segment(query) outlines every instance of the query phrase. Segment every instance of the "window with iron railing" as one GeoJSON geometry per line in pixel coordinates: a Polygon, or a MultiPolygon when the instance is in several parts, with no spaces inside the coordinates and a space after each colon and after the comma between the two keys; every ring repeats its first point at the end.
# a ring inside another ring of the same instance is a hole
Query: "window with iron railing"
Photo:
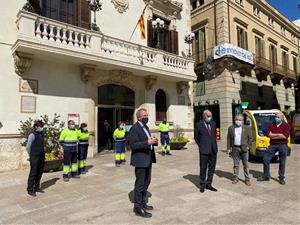
{"type": "Polygon", "coordinates": [[[247,31],[246,33],[245,29],[241,28],[242,27],[237,26],[237,43],[238,47],[240,47],[246,50],[248,50],[248,44],[247,31]]]}
{"type": "Polygon", "coordinates": [[[270,43],[269,50],[269,56],[272,66],[275,66],[277,63],[277,50],[275,46],[271,44],[270,43]]]}

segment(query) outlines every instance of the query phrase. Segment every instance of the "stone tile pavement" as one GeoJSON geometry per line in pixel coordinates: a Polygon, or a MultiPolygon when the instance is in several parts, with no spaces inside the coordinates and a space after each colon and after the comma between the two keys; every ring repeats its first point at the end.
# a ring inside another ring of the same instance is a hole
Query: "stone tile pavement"
{"type": "MultiPolygon", "coordinates": [[[[191,144],[186,149],[172,152],[172,156],[164,157],[158,154],[158,164],[154,165],[151,185],[149,189],[149,204],[154,205],[153,217],[149,219],[140,218],[135,216],[132,211],[133,206],[131,202],[134,179],[134,169],[127,164],[119,168],[115,167],[113,162],[114,158],[113,154],[104,154],[88,161],[89,167],[89,172],[78,180],[72,180],[68,183],[62,182],[62,172],[44,173],[42,180],[42,185],[45,189],[45,193],[38,194],[35,198],[27,195],[26,186],[28,170],[14,171],[7,173],[0,173],[0,224],[300,224],[300,201],[300,178],[300,145],[293,145],[292,156],[288,158],[286,176],[287,185],[281,186],[277,180],[278,163],[273,163],[271,167],[272,181],[260,183],[252,178],[252,187],[247,187],[242,181],[235,185],[231,185],[232,171],[232,161],[224,152],[219,151],[214,185],[219,191],[215,193],[206,190],[203,194],[198,190],[199,159],[197,147],[191,144]]],[[[254,179],[261,175],[262,165],[260,161],[250,162],[250,172],[254,179]]],[[[242,169],[240,169],[241,177],[243,179],[242,169]]],[[[129,152],[126,158],[129,162],[129,152]]]]}

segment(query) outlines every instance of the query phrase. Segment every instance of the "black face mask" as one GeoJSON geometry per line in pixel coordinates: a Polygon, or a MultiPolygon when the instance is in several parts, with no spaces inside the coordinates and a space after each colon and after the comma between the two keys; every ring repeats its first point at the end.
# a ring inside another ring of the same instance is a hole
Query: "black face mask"
{"type": "Polygon", "coordinates": [[[141,121],[145,126],[148,122],[148,117],[144,118],[142,118],[141,121]]]}

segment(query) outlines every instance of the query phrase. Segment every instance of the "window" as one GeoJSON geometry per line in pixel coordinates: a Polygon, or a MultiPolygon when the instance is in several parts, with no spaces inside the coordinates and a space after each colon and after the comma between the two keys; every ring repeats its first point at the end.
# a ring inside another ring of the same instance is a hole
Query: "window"
{"type": "Polygon", "coordinates": [[[130,106],[134,106],[135,104],[135,92],[127,87],[113,84],[108,84],[98,87],[98,104],[105,105],[115,105],[130,106]]]}
{"type": "Polygon", "coordinates": [[[281,27],[281,34],[285,36],[286,36],[286,30],[282,25],[281,27]]]}
{"type": "Polygon", "coordinates": [[[164,91],[160,89],[156,92],[155,98],[156,114],[156,121],[163,121],[164,119],[168,119],[166,118],[167,106],[166,95],[164,91]]]}
{"type": "Polygon", "coordinates": [[[238,26],[237,27],[237,43],[238,47],[244,48],[244,49],[248,50],[248,45],[247,32],[242,28],[238,26]]]}
{"type": "Polygon", "coordinates": [[[293,69],[296,74],[298,73],[297,69],[298,71],[297,64],[297,57],[295,56],[293,56],[293,69]]]}
{"type": "Polygon", "coordinates": [[[235,0],[236,3],[242,6],[243,6],[243,0],[235,0]]]}
{"type": "Polygon", "coordinates": [[[288,69],[289,67],[289,60],[288,53],[284,51],[282,53],[282,64],[285,69],[288,69]]]}
{"type": "MultiPolygon", "coordinates": [[[[153,29],[152,26],[152,20],[149,20],[148,21],[148,46],[151,47],[160,49],[174,54],[178,54],[178,32],[175,30],[169,30],[170,21],[163,19],[165,23],[164,28],[159,31],[153,29]]],[[[157,19],[158,17],[154,15],[153,20],[157,19]]]]}
{"type": "Polygon", "coordinates": [[[247,93],[247,87],[246,82],[242,81],[241,81],[240,85],[241,83],[240,88],[241,94],[246,95],[247,93]]]}
{"type": "Polygon", "coordinates": [[[264,40],[261,38],[257,36],[255,36],[255,50],[256,56],[257,58],[261,58],[264,57],[264,40]]]}
{"type": "Polygon", "coordinates": [[[197,78],[196,85],[196,96],[201,96],[205,95],[205,76],[201,75],[200,74],[197,78]]]}
{"type": "Polygon", "coordinates": [[[204,5],[204,0],[193,0],[191,1],[192,7],[192,9],[195,9],[203,5],[204,5]]]}
{"type": "Polygon", "coordinates": [[[260,10],[257,8],[253,6],[253,13],[256,17],[260,18],[260,10]]]}
{"type": "Polygon", "coordinates": [[[273,19],[269,17],[268,20],[269,27],[270,26],[274,28],[274,20],[273,19]]]}
{"type": "Polygon", "coordinates": [[[285,100],[288,101],[289,101],[289,95],[287,87],[285,90],[285,100]]]}
{"type": "Polygon", "coordinates": [[[41,10],[41,15],[45,17],[46,17],[66,23],[67,23],[89,29],[90,23],[90,10],[89,3],[85,0],[40,0],[41,10]]]}
{"type": "Polygon", "coordinates": [[[194,47],[194,51],[195,59],[196,63],[201,63],[205,61],[206,57],[206,38],[205,27],[203,27],[199,30],[193,33],[195,33],[194,47]]]}
{"type": "Polygon", "coordinates": [[[269,48],[270,60],[273,66],[277,64],[277,50],[275,46],[270,44],[269,48]]]}

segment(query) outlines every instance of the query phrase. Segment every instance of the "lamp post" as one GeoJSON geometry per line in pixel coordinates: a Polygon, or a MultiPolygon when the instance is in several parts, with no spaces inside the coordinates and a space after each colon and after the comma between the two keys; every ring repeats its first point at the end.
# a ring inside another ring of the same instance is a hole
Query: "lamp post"
{"type": "Polygon", "coordinates": [[[157,19],[152,21],[152,28],[155,29],[153,30],[157,32],[157,41],[156,48],[159,48],[160,46],[160,44],[159,35],[161,31],[164,27],[165,23],[164,20],[157,18],[157,19]]]}
{"type": "Polygon", "coordinates": [[[94,20],[92,24],[91,25],[91,29],[95,31],[100,31],[100,29],[96,23],[96,12],[101,10],[102,9],[103,1],[104,0],[87,0],[88,4],[89,2],[90,10],[94,12],[94,20]]]}
{"type": "Polygon", "coordinates": [[[185,44],[186,42],[189,46],[189,50],[188,57],[191,57],[191,51],[190,46],[193,42],[195,38],[195,34],[193,32],[189,32],[189,31],[185,33],[184,38],[185,44]]]}

